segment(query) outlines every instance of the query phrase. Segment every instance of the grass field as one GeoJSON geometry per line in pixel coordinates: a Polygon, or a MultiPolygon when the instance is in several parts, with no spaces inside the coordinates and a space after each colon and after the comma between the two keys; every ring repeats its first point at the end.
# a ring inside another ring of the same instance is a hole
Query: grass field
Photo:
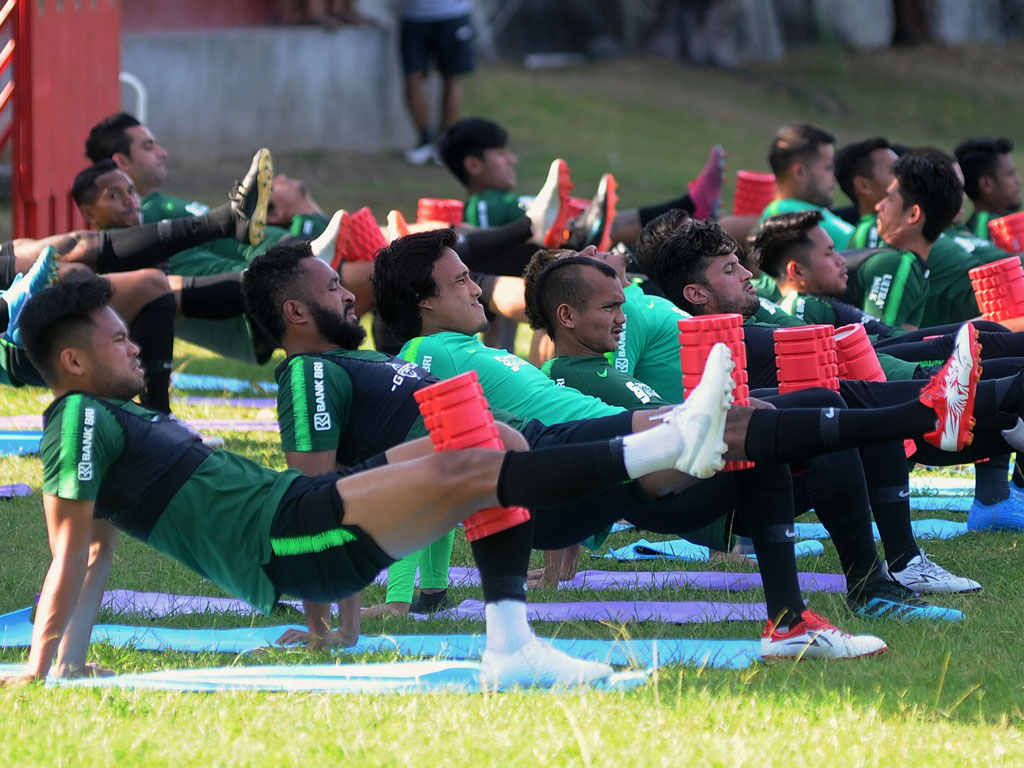
{"type": "MultiPolygon", "coordinates": [[[[1019,604],[1021,535],[974,534],[926,547],[935,560],[984,584],[983,593],[936,601],[965,611],[967,620],[954,626],[854,620],[838,595],[810,594],[810,605],[848,630],[881,634],[891,646],[888,654],[866,661],[759,664],[741,672],[668,666],[647,686],[631,693],[380,696],[289,694],[177,694],[109,690],[0,689],[0,761],[7,765],[315,765],[344,762],[359,765],[782,765],[811,761],[839,765],[1024,765],[1024,660],[1020,650],[1024,613],[1019,604]]],[[[983,50],[900,50],[872,56],[819,50],[733,74],[656,62],[620,62],[542,74],[508,67],[481,71],[470,82],[466,114],[486,114],[509,126],[520,161],[522,191],[537,187],[552,155],[565,155],[585,197],[605,169],[616,172],[624,207],[675,197],[703,163],[711,143],[725,144],[731,168],[764,169],[767,144],[778,125],[795,117],[820,122],[835,131],[840,143],[880,132],[898,141],[946,147],[971,134],[1013,135],[1024,114],[1018,95],[1024,48],[1008,48],[995,57],[983,50]]],[[[325,209],[370,204],[380,219],[393,206],[412,214],[418,196],[458,196],[460,191],[441,168],[410,168],[396,157],[312,152],[274,156],[279,170],[307,179],[325,209]]],[[[27,606],[38,591],[49,560],[39,503],[40,466],[34,458],[0,458],[0,479],[31,484],[37,495],[0,503],[0,613],[27,606]]],[[[191,666],[352,661],[352,657],[276,649],[254,658],[212,654],[149,653],[95,645],[92,660],[124,672],[191,666]]],[[[137,543],[122,541],[108,587],[219,595],[211,584],[137,543]]],[[[654,623],[623,625],[580,623],[536,625],[547,636],[754,638],[761,627],[750,623],[673,626],[654,623]]],[[[180,148],[170,147],[178,156],[168,190],[214,201],[243,165],[244,151],[221,158],[185,158],[180,148]]],[[[224,360],[179,343],[176,369],[271,380],[273,363],[260,369],[224,360]]],[[[364,621],[363,634],[480,632],[480,623],[395,620],[364,621]]],[[[274,435],[224,433],[228,448],[275,467],[284,466],[274,435]]],[[[705,590],[653,590],[640,593],[602,593],[612,600],[757,600],[757,592],[731,598],[705,590]]],[[[4,390],[0,415],[38,413],[48,401],[44,391],[4,390]]],[[[177,405],[182,417],[243,417],[242,409],[177,405]]],[[[202,617],[167,621],[174,626],[242,626],[251,619],[202,617]]],[[[801,570],[838,571],[833,548],[823,558],[800,561],[801,570]]],[[[540,590],[530,596],[537,602],[572,599],[574,594],[540,590]]],[[[454,563],[470,564],[468,547],[458,539],[454,563]]],[[[5,650],[0,663],[25,659],[23,650],[5,650]]],[[[583,559],[582,568],[615,568],[606,561],[583,559]]],[[[456,589],[454,598],[480,597],[476,590],[456,589]]],[[[383,589],[370,589],[366,602],[383,599],[383,589]]],[[[623,545],[630,534],[615,534],[610,544],[623,545]]],[[[132,617],[107,615],[100,618],[132,623],[132,617]]]]}

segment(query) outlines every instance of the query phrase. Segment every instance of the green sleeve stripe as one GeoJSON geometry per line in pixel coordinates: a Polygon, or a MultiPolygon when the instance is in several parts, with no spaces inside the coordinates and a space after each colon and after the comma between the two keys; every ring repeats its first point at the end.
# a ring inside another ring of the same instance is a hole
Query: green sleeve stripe
{"type": "Polygon", "coordinates": [[[543,363],[540,369],[548,378],[552,378],[552,369],[555,358],[553,358],[548,360],[543,363]]]}
{"type": "Polygon", "coordinates": [[[305,367],[301,358],[294,358],[290,366],[290,382],[292,405],[293,410],[292,414],[295,436],[295,450],[299,452],[308,452],[312,450],[312,438],[310,430],[310,421],[307,397],[307,384],[305,367]]]}
{"type": "Polygon", "coordinates": [[[897,322],[907,282],[916,258],[912,253],[905,252],[893,281],[885,306],[883,314],[883,322],[897,328],[897,322]]]}
{"type": "Polygon", "coordinates": [[[273,553],[278,556],[297,556],[322,552],[333,547],[339,547],[356,539],[355,535],[349,531],[341,528],[335,528],[315,535],[280,538],[271,538],[271,544],[273,553]]]}
{"type": "Polygon", "coordinates": [[[988,229],[988,224],[991,218],[991,212],[983,211],[977,214],[974,234],[981,239],[989,240],[991,237],[990,233],[988,229]]]}
{"type": "Polygon", "coordinates": [[[81,395],[73,394],[66,398],[62,415],[60,436],[59,465],[57,489],[57,495],[62,498],[72,499],[77,498],[79,490],[78,469],[81,435],[81,395]]]}
{"type": "Polygon", "coordinates": [[[426,337],[421,336],[410,340],[405,347],[404,351],[401,356],[401,359],[414,364],[419,364],[418,356],[420,347],[426,337]]]}

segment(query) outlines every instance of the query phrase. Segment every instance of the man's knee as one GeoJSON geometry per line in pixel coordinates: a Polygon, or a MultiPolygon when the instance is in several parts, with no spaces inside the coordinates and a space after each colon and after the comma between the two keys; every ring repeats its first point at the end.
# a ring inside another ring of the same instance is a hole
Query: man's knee
{"type": "Polygon", "coordinates": [[[529,444],[523,435],[518,431],[504,423],[496,422],[499,431],[499,435],[506,450],[522,451],[529,450],[529,444]]]}

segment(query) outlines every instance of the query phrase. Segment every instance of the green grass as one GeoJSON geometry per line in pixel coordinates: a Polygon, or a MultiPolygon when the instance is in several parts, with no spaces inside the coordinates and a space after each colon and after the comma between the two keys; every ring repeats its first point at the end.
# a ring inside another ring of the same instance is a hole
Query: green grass
{"type": "MultiPolygon", "coordinates": [[[[926,546],[938,563],[982,581],[984,592],[937,601],[966,611],[967,621],[954,625],[871,622],[850,617],[839,595],[809,594],[810,606],[852,631],[880,633],[891,649],[877,660],[760,664],[741,672],[666,666],[651,685],[629,693],[379,696],[236,693],[198,694],[29,688],[0,692],[0,762],[11,765],[300,765],[348,762],[359,765],[493,764],[498,765],[781,765],[824,761],[841,765],[1022,765],[1023,612],[1019,605],[1021,535],[973,535],[926,546]]],[[[617,173],[624,208],[677,196],[703,163],[711,143],[725,144],[731,168],[764,169],[767,144],[778,125],[796,117],[825,124],[845,143],[877,132],[907,143],[929,143],[948,148],[972,132],[1013,136],[1024,115],[1018,96],[1024,49],[1011,46],[994,58],[989,50],[902,50],[868,54],[808,51],[779,64],[753,66],[734,74],[654,62],[617,62],[558,72],[527,72],[512,67],[484,70],[469,80],[466,113],[490,115],[509,127],[520,162],[520,190],[537,188],[553,154],[566,156],[583,197],[607,168],[617,173]]],[[[278,169],[306,179],[325,208],[369,204],[381,219],[392,206],[412,214],[417,196],[459,196],[459,189],[441,168],[410,169],[397,156],[311,152],[276,155],[278,169]]],[[[38,591],[49,559],[38,494],[42,474],[36,458],[0,458],[2,482],[30,482],[35,497],[0,502],[0,612],[27,606],[38,591]]],[[[109,587],[219,595],[218,588],[138,543],[124,539],[116,556],[109,587]]],[[[92,659],[122,671],[230,664],[350,661],[351,657],[275,649],[256,656],[140,652],[95,645],[92,659]]],[[[756,637],[760,628],[750,623],[677,626],[575,623],[536,626],[541,634],[589,637],[756,637]]],[[[242,165],[241,155],[189,159],[173,146],[177,159],[169,191],[215,201],[242,165]]],[[[269,381],[275,363],[259,368],[223,360],[180,343],[176,368],[269,381]]],[[[363,633],[468,632],[482,629],[472,622],[392,620],[365,621],[363,633]]],[[[284,465],[274,435],[224,434],[229,448],[276,468],[284,465]]],[[[605,593],[608,599],[683,600],[757,600],[757,591],[729,597],[706,589],[605,593]]],[[[40,412],[49,398],[38,389],[3,390],[0,415],[40,412]]],[[[284,620],[214,616],[168,619],[167,626],[231,626],[284,620]]],[[[184,417],[238,417],[241,409],[176,405],[184,417]]],[[[833,547],[823,557],[799,562],[802,570],[838,571],[833,547]]],[[[538,590],[534,601],[586,599],[589,595],[538,590]]],[[[470,564],[469,547],[458,537],[454,561],[470,564]]],[[[584,559],[583,568],[626,568],[603,560],[584,559]]],[[[0,651],[3,663],[25,659],[25,650],[0,651]]],[[[455,589],[454,598],[480,597],[476,589],[455,589]]],[[[365,601],[383,600],[383,589],[370,588],[365,601]]],[[[103,620],[139,622],[135,617],[104,614],[103,620]]],[[[620,547],[631,534],[616,534],[609,543],[620,547]]],[[[653,564],[658,569],[700,566],[653,564]]]]}

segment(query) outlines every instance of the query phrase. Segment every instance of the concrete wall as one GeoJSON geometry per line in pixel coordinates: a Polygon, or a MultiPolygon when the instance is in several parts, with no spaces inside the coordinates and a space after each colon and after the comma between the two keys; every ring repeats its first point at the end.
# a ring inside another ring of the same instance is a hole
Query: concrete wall
{"type": "MultiPolygon", "coordinates": [[[[414,142],[414,133],[404,107],[395,33],[390,28],[369,26],[327,30],[315,27],[286,27],[136,34],[123,34],[121,69],[140,78],[148,90],[148,122],[162,143],[172,148],[188,145],[206,153],[230,149],[246,150],[261,143],[279,149],[332,148],[369,151],[408,147],[414,142]]],[[[123,88],[122,103],[131,110],[132,101],[123,88]]]]}

